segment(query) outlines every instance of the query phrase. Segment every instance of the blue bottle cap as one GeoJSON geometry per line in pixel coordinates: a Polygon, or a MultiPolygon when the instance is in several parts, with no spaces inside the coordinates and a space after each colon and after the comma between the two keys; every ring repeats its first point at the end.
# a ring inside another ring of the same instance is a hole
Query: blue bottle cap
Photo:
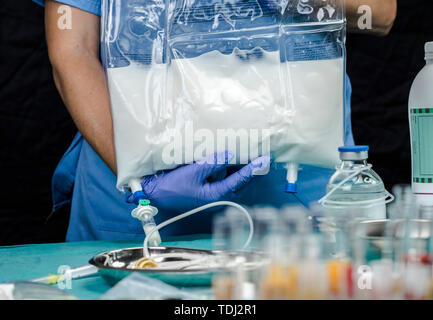
{"type": "Polygon", "coordinates": [[[343,161],[360,161],[367,160],[368,156],[369,146],[364,145],[362,146],[347,146],[339,147],[338,150],[340,153],[340,159],[343,161]]]}
{"type": "Polygon", "coordinates": [[[369,146],[365,145],[361,145],[359,146],[343,146],[338,148],[338,151],[341,152],[360,152],[369,151],[369,146]]]}

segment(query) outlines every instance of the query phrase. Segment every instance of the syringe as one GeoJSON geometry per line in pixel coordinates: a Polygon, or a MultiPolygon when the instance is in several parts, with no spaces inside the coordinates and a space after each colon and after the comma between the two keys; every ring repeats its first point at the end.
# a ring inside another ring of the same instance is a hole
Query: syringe
{"type": "Polygon", "coordinates": [[[65,272],[60,274],[52,274],[39,278],[34,279],[29,281],[40,283],[49,284],[56,284],[65,279],[69,280],[87,277],[92,276],[97,274],[99,268],[89,264],[65,270],[65,272]]]}

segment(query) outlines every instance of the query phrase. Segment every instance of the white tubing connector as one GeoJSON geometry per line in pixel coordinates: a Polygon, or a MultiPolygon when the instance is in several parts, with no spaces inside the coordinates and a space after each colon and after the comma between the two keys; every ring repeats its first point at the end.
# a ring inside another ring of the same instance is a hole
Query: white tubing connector
{"type": "Polygon", "coordinates": [[[287,173],[286,180],[287,180],[285,188],[285,192],[290,193],[296,193],[297,191],[297,185],[298,173],[299,165],[296,163],[289,163],[286,165],[287,173]]]}

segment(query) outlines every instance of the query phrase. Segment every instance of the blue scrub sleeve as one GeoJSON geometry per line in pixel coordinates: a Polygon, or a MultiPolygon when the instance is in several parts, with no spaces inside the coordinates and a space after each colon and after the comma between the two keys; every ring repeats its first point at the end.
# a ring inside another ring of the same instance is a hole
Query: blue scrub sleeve
{"type": "MultiPolygon", "coordinates": [[[[85,11],[92,13],[99,16],[101,15],[101,0],[56,0],[56,2],[57,2],[72,6],[82,10],[85,11]]],[[[36,3],[42,6],[44,6],[45,2],[45,0],[32,0],[36,3]]]]}

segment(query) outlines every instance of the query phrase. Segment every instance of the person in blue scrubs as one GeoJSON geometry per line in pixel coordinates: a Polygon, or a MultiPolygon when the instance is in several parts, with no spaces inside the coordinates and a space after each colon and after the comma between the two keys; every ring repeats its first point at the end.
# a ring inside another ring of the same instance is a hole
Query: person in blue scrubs
{"type": "MultiPolygon", "coordinates": [[[[105,240],[124,240],[143,238],[143,231],[139,221],[131,217],[130,213],[137,205],[125,202],[125,196],[116,189],[116,177],[112,170],[94,150],[82,134],[78,133],[60,162],[54,174],[52,184],[53,190],[54,212],[67,203],[71,203],[71,216],[66,241],[105,240]]],[[[269,205],[280,207],[289,204],[302,204],[307,206],[313,201],[317,200],[325,194],[326,184],[334,170],[302,165],[298,178],[298,192],[294,194],[284,193],[286,171],[282,166],[274,165],[267,175],[251,177],[252,166],[243,169],[245,175],[240,175],[235,183],[239,188],[238,192],[222,192],[220,198],[234,200],[245,205],[269,205]]],[[[179,209],[193,208],[195,204],[202,204],[192,198],[195,190],[188,194],[194,174],[192,176],[184,175],[187,170],[180,171],[183,167],[167,173],[163,180],[158,180],[153,177],[145,179],[146,183],[154,183],[152,188],[156,190],[154,197],[150,197],[154,205],[160,209],[160,213],[155,217],[157,224],[174,215],[185,212],[179,209]]],[[[192,216],[162,230],[161,236],[200,233],[208,233],[211,229],[212,214],[205,213],[192,216]]],[[[62,75],[62,67],[55,59],[56,41],[55,31],[47,32],[49,47],[57,83],[67,106],[76,103],[63,90],[67,87],[81,86],[68,82],[67,75],[62,75]]],[[[62,0],[57,2],[69,5],[97,16],[101,15],[101,0],[62,0]]],[[[347,145],[354,145],[350,117],[350,104],[351,86],[348,78],[346,78],[345,140],[347,145]]],[[[51,0],[46,10],[58,9],[51,0]]],[[[70,110],[75,122],[81,116],[70,110]]],[[[47,22],[56,18],[55,12],[48,16],[47,22]]],[[[203,203],[210,202],[210,198],[203,197],[203,203]]],[[[81,25],[73,24],[73,28],[82,29],[81,25]]],[[[44,0],[33,0],[43,6],[44,0]]],[[[78,124],[78,128],[83,132],[82,127],[78,124]]],[[[217,196],[211,200],[219,200],[217,196]]],[[[204,187],[198,184],[197,188],[204,187]]],[[[91,137],[87,132],[87,138],[91,137]]]]}

